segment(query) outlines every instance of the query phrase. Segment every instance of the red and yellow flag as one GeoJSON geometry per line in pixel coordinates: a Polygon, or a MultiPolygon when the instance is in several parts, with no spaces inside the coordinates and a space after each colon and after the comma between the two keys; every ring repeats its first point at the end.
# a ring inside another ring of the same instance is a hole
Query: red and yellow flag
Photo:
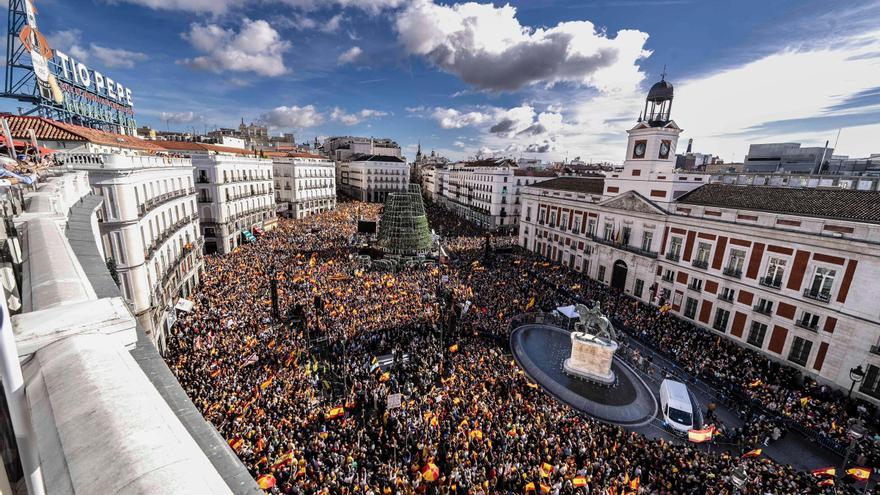
{"type": "Polygon", "coordinates": [[[292,463],[296,460],[293,455],[293,451],[289,451],[276,459],[271,468],[274,471],[292,463]]]}
{"type": "Polygon", "coordinates": [[[240,437],[236,437],[234,438],[229,440],[228,443],[233,450],[237,453],[238,453],[239,449],[243,446],[244,440],[244,439],[240,437]]]}
{"type": "Polygon", "coordinates": [[[534,492],[535,490],[535,486],[533,482],[529,482],[524,486],[525,493],[534,492]]]}
{"type": "Polygon", "coordinates": [[[854,467],[846,470],[846,474],[857,480],[857,481],[864,482],[868,481],[871,476],[873,469],[866,467],[854,467]]]}
{"type": "Polygon", "coordinates": [[[261,383],[260,388],[262,390],[264,390],[270,386],[271,386],[272,383],[275,377],[271,376],[269,378],[261,383]]]}
{"type": "Polygon", "coordinates": [[[469,438],[472,440],[482,440],[483,438],[483,432],[480,430],[474,429],[476,430],[472,430],[469,434],[469,438]]]}
{"type": "Polygon", "coordinates": [[[823,477],[836,477],[836,467],[827,467],[813,470],[811,472],[812,476],[823,477]]]}
{"type": "Polygon", "coordinates": [[[640,486],[640,477],[634,477],[629,483],[629,487],[630,489],[638,491],[638,490],[640,486]]]}
{"type": "Polygon", "coordinates": [[[325,415],[325,419],[332,420],[344,416],[345,411],[343,406],[339,406],[329,410],[325,415]]]}
{"type": "Polygon", "coordinates": [[[580,476],[572,479],[572,485],[575,487],[584,487],[587,485],[587,481],[585,477],[580,476]]]}
{"type": "Polygon", "coordinates": [[[379,382],[382,383],[386,382],[390,380],[390,372],[384,372],[379,378],[379,382]]]}
{"type": "Polygon", "coordinates": [[[688,441],[695,443],[701,443],[712,440],[715,429],[714,425],[709,427],[701,430],[692,429],[688,431],[688,441]]]}
{"type": "Polygon", "coordinates": [[[828,478],[818,482],[818,486],[826,487],[827,486],[833,486],[835,483],[833,478],[828,478]]]}
{"type": "Polygon", "coordinates": [[[550,493],[551,488],[550,486],[543,483],[539,483],[540,492],[545,495],[550,493]]]}
{"type": "Polygon", "coordinates": [[[762,454],[762,449],[755,449],[746,453],[741,457],[746,458],[751,458],[758,457],[762,454]]]}
{"type": "Polygon", "coordinates": [[[271,474],[265,474],[257,478],[257,482],[260,488],[264,490],[267,490],[275,486],[276,486],[276,481],[275,477],[271,474]]]}
{"type": "Polygon", "coordinates": [[[456,353],[459,349],[459,348],[458,344],[452,344],[448,349],[450,353],[456,353]]]}

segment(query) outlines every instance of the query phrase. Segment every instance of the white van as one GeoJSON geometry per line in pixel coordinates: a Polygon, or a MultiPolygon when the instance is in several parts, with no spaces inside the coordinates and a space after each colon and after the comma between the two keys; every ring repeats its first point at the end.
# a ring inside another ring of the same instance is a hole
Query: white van
{"type": "Polygon", "coordinates": [[[691,405],[690,396],[687,387],[682,383],[674,380],[664,379],[660,387],[660,402],[664,423],[676,433],[686,435],[688,431],[693,428],[693,410],[691,405]]]}

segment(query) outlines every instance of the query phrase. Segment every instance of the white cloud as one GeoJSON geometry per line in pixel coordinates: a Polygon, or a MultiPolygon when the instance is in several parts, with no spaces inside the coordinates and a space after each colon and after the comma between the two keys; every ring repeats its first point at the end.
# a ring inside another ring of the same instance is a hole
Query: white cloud
{"type": "Polygon", "coordinates": [[[358,112],[352,113],[348,113],[343,109],[339,107],[335,107],[331,113],[331,119],[333,120],[349,126],[358,124],[368,119],[382,117],[388,115],[387,112],[371,109],[363,109],[358,112]]]}
{"type": "Polygon", "coordinates": [[[188,111],[186,112],[161,112],[159,116],[161,120],[171,123],[180,124],[190,123],[202,120],[202,116],[199,115],[192,111],[188,111]]]}
{"type": "Polygon", "coordinates": [[[357,46],[352,47],[341,54],[340,54],[337,60],[338,65],[343,65],[355,62],[361,55],[363,53],[361,48],[357,46]]]}
{"type": "Polygon", "coordinates": [[[443,129],[455,129],[483,124],[490,121],[492,117],[491,114],[479,111],[461,111],[451,108],[436,107],[432,111],[430,115],[443,129]]]}
{"type": "Polygon", "coordinates": [[[90,51],[104,66],[113,68],[114,67],[134,68],[135,63],[149,59],[148,55],[144,53],[131,51],[117,48],[108,48],[92,43],[90,46],[90,51]]]}
{"type": "Polygon", "coordinates": [[[332,5],[336,5],[343,8],[351,7],[360,9],[372,14],[376,14],[384,10],[397,8],[409,2],[411,0],[279,0],[284,4],[304,10],[314,10],[332,5]]]}
{"type": "Polygon", "coordinates": [[[135,64],[149,58],[147,54],[118,48],[108,48],[92,42],[86,46],[82,41],[82,32],[77,29],[57,31],[49,37],[50,46],[64,52],[80,62],[86,63],[93,59],[97,59],[104,67],[115,68],[119,67],[128,68],[134,68],[135,64]]]}
{"type": "Polygon", "coordinates": [[[219,73],[225,71],[252,72],[269,77],[279,76],[287,72],[282,55],[292,47],[289,42],[281,38],[280,34],[264,20],[252,20],[245,18],[239,31],[223,28],[216,24],[192,24],[189,32],[182,35],[195,49],[205,54],[194,58],[178,61],[192,67],[219,73]]]}
{"type": "Polygon", "coordinates": [[[281,16],[274,22],[278,27],[294,29],[300,31],[316,30],[327,34],[335,33],[339,30],[342,24],[346,19],[345,15],[338,13],[325,21],[321,21],[317,18],[311,17],[302,13],[294,13],[292,17],[281,16]]]}
{"type": "MultiPolygon", "coordinates": [[[[204,13],[221,14],[227,12],[231,7],[244,4],[244,0],[118,0],[125,2],[146,7],[157,10],[176,10],[200,13],[204,13]]],[[[108,0],[112,3],[115,0],[108,0]]]]}
{"type": "Polygon", "coordinates": [[[592,87],[604,92],[635,88],[645,77],[636,64],[638,60],[651,54],[643,48],[648,34],[634,30],[622,30],[611,38],[588,21],[563,22],[549,29],[524,27],[516,17],[516,8],[509,4],[498,8],[491,4],[466,3],[451,5],[437,5],[429,0],[417,0],[397,16],[396,27],[400,41],[409,54],[423,56],[441,69],[457,76],[467,83],[483,90],[500,91],[516,90],[534,84],[549,86],[561,83],[592,87]]]}
{"type": "Polygon", "coordinates": [[[295,106],[279,106],[260,116],[261,121],[273,127],[280,128],[291,128],[302,129],[319,126],[324,122],[324,116],[315,109],[314,105],[308,105],[301,107],[295,106]]]}

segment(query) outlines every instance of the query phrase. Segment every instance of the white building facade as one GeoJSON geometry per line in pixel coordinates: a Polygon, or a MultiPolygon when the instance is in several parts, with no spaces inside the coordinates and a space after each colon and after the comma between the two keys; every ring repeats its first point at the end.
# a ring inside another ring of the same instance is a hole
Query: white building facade
{"type": "Polygon", "coordinates": [[[708,176],[675,172],[673,150],[680,131],[663,111],[672,100],[671,86],[663,80],[659,98],[648,101],[652,108],[630,133],[624,170],[604,179],[567,177],[541,183],[524,190],[519,244],[645,302],[668,307],[676,315],[794,367],[824,383],[850,388],[850,369],[861,365],[867,376],[854,392],[877,403],[880,398],[880,314],[876,309],[876,282],[880,269],[880,194],[876,191],[728,184],[706,184],[708,176]]]}
{"type": "Polygon", "coordinates": [[[410,168],[404,159],[395,156],[379,155],[359,155],[354,157],[349,161],[337,162],[337,177],[340,190],[347,195],[359,200],[367,202],[384,202],[388,194],[394,192],[405,192],[408,188],[410,168]]]}
{"type": "Polygon", "coordinates": [[[304,218],[320,212],[333,210],[336,205],[336,170],[333,162],[321,156],[303,153],[294,153],[286,157],[278,157],[273,160],[276,202],[279,214],[291,218],[304,218]]]}
{"type": "Polygon", "coordinates": [[[104,203],[98,214],[104,256],[115,266],[122,294],[140,323],[160,351],[164,350],[166,333],[175,321],[175,306],[181,297],[186,299],[199,282],[199,273],[203,264],[202,253],[203,238],[200,234],[192,161],[186,158],[108,154],[61,154],[58,161],[77,170],[87,171],[93,192],[104,197],[104,203]]]}

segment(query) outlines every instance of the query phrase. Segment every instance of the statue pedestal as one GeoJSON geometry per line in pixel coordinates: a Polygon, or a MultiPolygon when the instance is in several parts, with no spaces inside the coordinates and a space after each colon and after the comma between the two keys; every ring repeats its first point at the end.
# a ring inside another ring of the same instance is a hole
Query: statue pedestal
{"type": "Polygon", "coordinates": [[[606,385],[612,385],[615,381],[615,375],[611,368],[613,357],[619,346],[616,342],[597,337],[593,335],[577,332],[572,332],[571,337],[571,357],[563,361],[563,368],[566,373],[576,377],[606,385]]]}

